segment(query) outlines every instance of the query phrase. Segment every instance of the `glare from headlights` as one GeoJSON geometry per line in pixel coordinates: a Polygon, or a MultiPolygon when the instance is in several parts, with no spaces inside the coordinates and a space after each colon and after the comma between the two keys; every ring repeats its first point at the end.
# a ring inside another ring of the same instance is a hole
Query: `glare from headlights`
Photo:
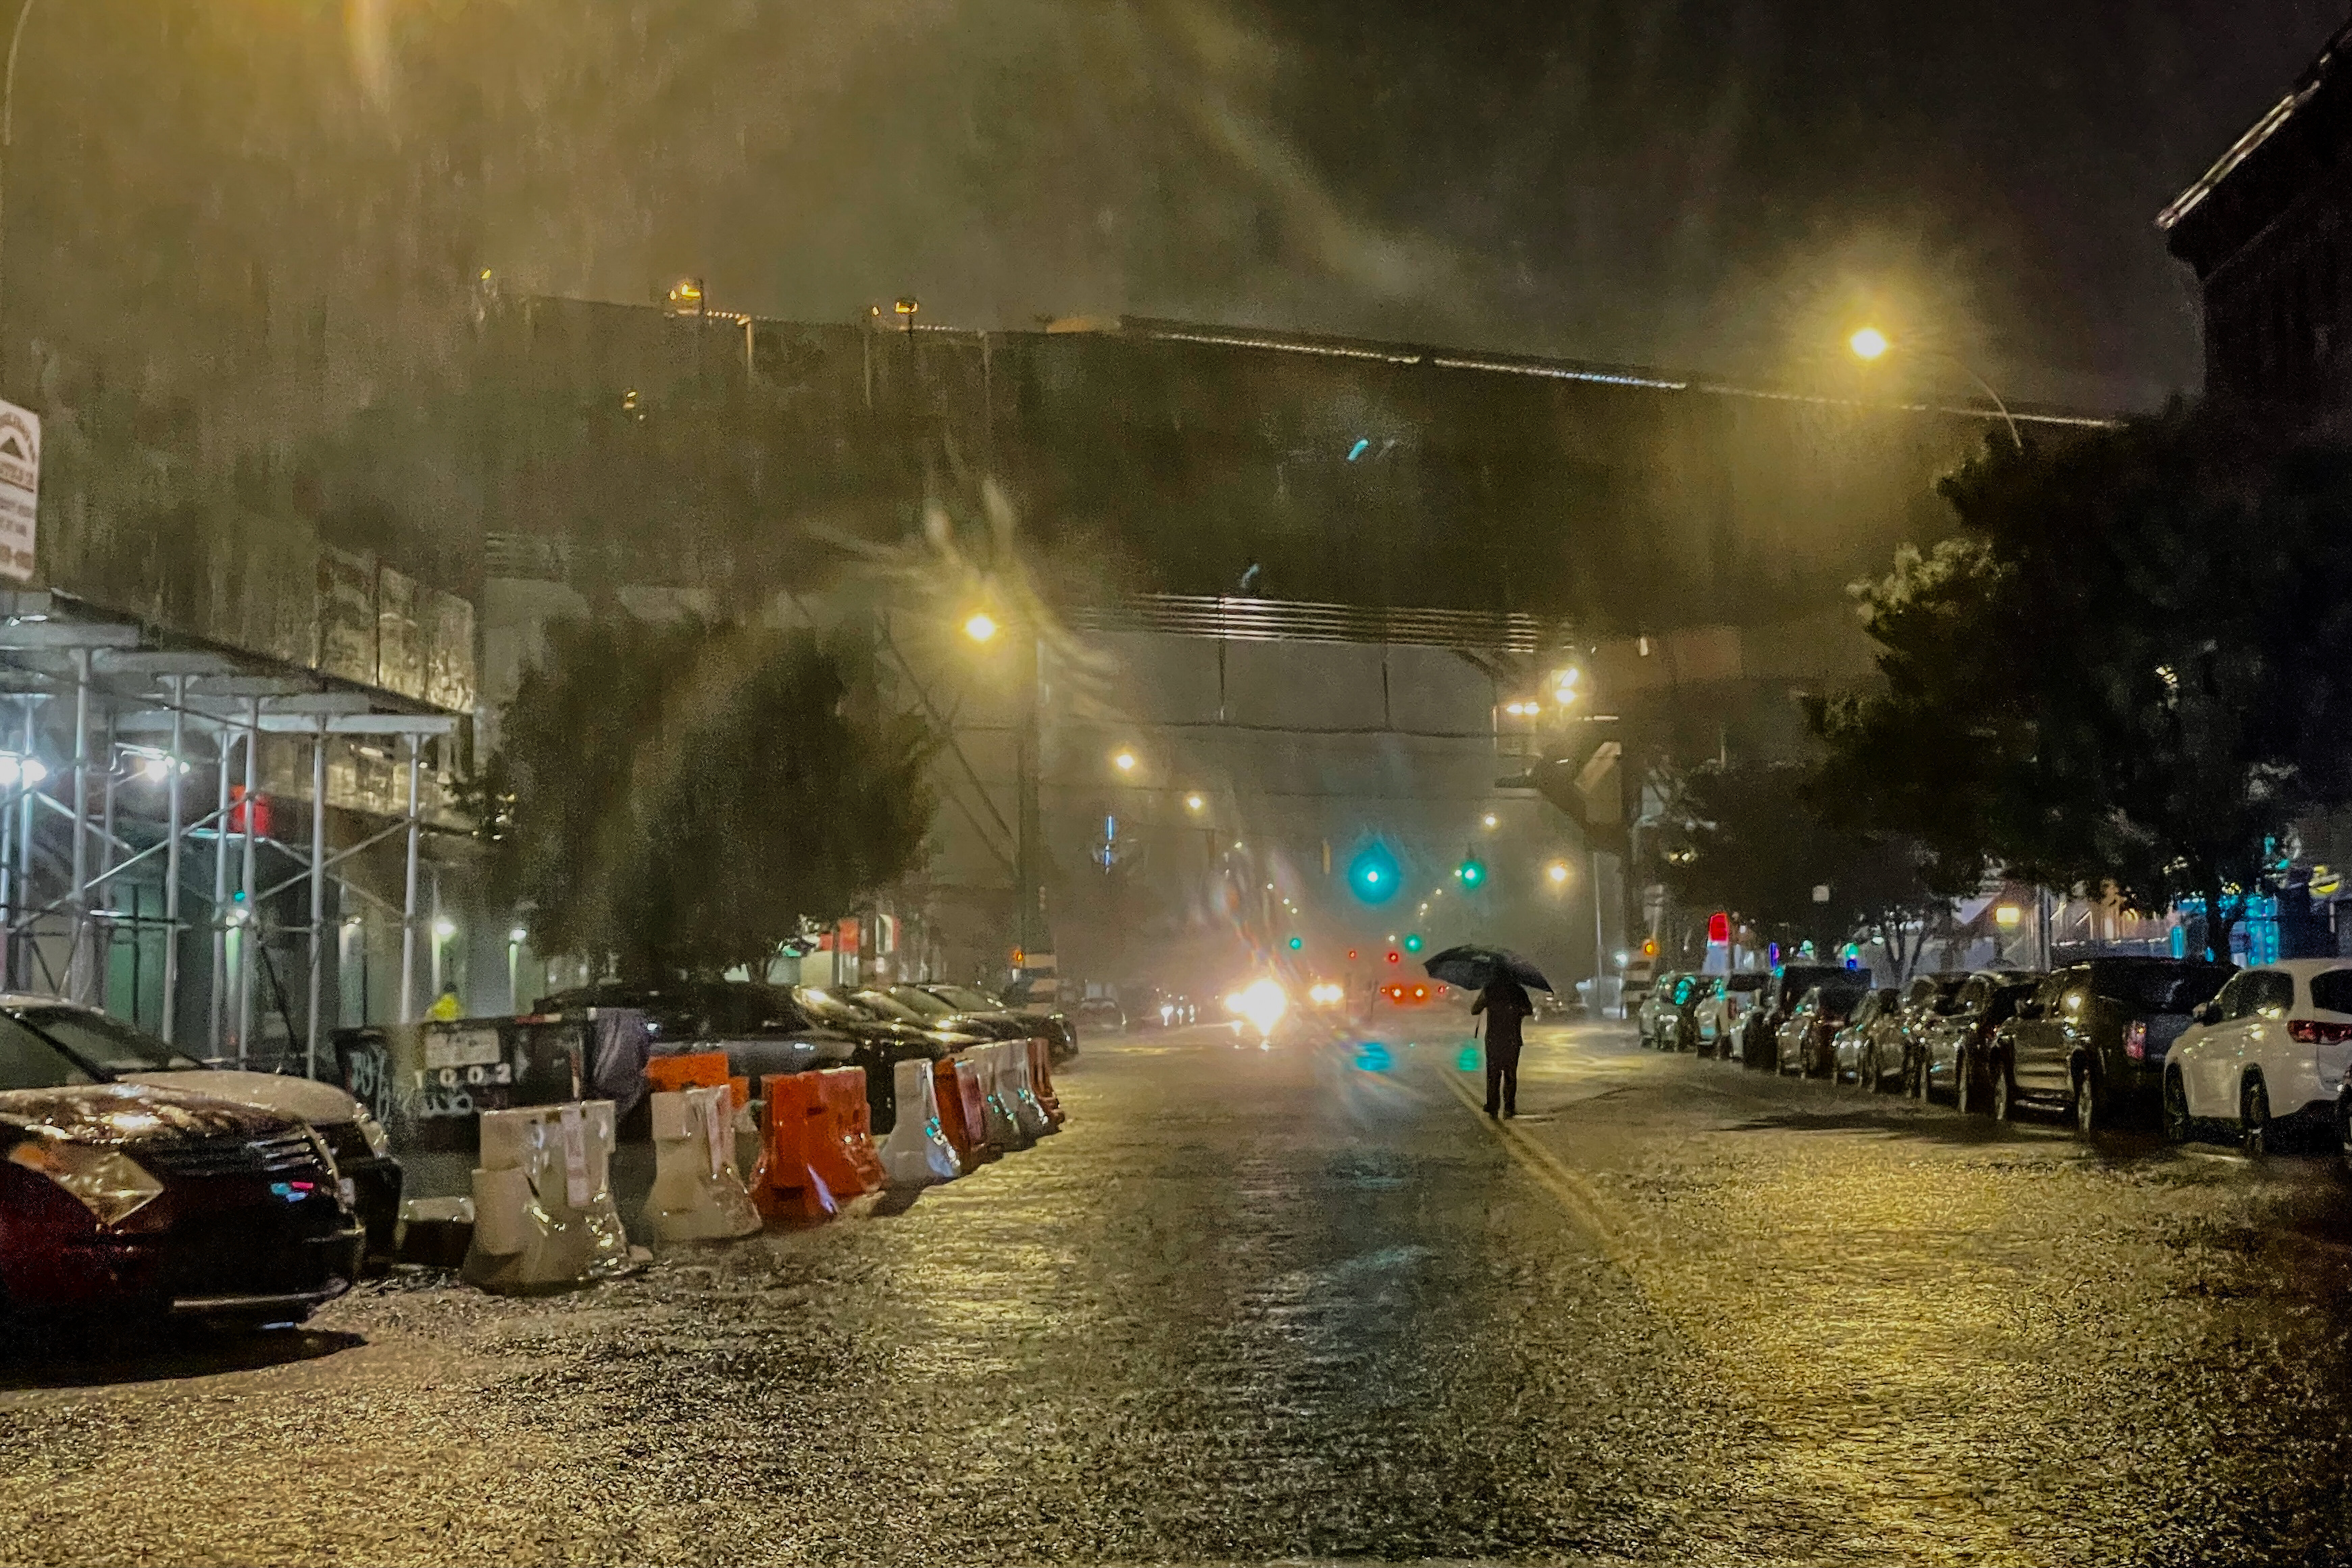
{"type": "Polygon", "coordinates": [[[116,1225],[163,1193],[163,1184],[127,1155],[117,1150],[37,1136],[20,1144],[6,1155],[10,1163],[42,1175],[84,1205],[103,1228],[116,1225]]]}

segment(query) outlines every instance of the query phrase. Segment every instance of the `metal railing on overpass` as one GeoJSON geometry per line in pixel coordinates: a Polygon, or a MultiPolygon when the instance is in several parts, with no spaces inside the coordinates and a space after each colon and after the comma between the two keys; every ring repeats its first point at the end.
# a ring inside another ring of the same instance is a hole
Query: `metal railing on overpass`
{"type": "Polygon", "coordinates": [[[1076,630],[1099,632],[1136,632],[1239,642],[1289,642],[1430,646],[1482,653],[1534,655],[1569,644],[1574,630],[1569,620],[1518,613],[1396,606],[1370,606],[1244,597],[1141,594],[1113,604],[1069,607],[1065,617],[1076,630]]]}

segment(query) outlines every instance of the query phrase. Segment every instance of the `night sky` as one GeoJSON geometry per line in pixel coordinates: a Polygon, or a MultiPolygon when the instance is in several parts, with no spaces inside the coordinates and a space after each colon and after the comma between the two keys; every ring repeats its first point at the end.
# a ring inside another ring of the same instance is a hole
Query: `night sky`
{"type": "Polygon", "coordinates": [[[211,379],[265,316],[272,345],[367,332],[396,359],[486,266],[509,288],[643,301],[677,276],[702,276],[719,306],[835,320],[908,292],[940,322],[1006,327],[1082,314],[1161,315],[1521,349],[1829,386],[1857,374],[1835,347],[1862,318],[1961,354],[2017,397],[2144,407],[2200,376],[2193,297],[2152,218],[2281,93],[2344,16],[2344,0],[1982,0],[1963,7],[1896,0],[352,0],[349,5],[90,0],[35,14],[25,40],[7,210],[7,332],[77,342],[96,361],[145,359],[172,335],[215,334],[185,357],[211,379]]]}

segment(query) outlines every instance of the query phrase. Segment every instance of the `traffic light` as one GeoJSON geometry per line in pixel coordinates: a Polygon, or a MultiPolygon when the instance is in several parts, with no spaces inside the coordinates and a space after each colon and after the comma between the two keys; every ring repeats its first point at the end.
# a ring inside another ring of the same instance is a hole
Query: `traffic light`
{"type": "Polygon", "coordinates": [[[1709,916],[1707,926],[1707,939],[1710,945],[1727,945],[1730,939],[1730,925],[1727,912],[1716,912],[1709,916]]]}
{"type": "Polygon", "coordinates": [[[1642,954],[1646,958],[1654,958],[1657,955],[1659,946],[1654,937],[1645,939],[1642,946],[1642,954]]]}
{"type": "Polygon", "coordinates": [[[1392,949],[1386,954],[1386,961],[1392,966],[1401,963],[1401,956],[1399,952],[1392,949]]]}
{"type": "Polygon", "coordinates": [[[1423,947],[1423,939],[1420,934],[1414,933],[1404,937],[1402,945],[1405,951],[1412,953],[1419,953],[1423,947]]]}
{"type": "Polygon", "coordinates": [[[1486,869],[1482,862],[1474,856],[1464,859],[1457,869],[1457,875],[1465,888],[1476,888],[1482,884],[1486,874],[1486,869]]]}
{"type": "Polygon", "coordinates": [[[1361,902],[1374,904],[1385,903],[1401,890],[1402,874],[1396,859],[1382,843],[1373,842],[1356,852],[1349,866],[1349,888],[1361,902]]]}
{"type": "Polygon", "coordinates": [[[1358,957],[1358,949],[1351,948],[1347,951],[1347,958],[1351,962],[1355,961],[1358,957]]]}
{"type": "Polygon", "coordinates": [[[1294,952],[1301,949],[1303,946],[1303,940],[1298,935],[1293,935],[1288,938],[1287,946],[1294,952]]]}

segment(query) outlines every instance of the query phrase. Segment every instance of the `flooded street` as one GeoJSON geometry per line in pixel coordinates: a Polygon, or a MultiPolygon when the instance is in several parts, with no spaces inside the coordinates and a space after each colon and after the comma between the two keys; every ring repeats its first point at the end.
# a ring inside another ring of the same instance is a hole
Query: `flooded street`
{"type": "Polygon", "coordinates": [[[1212,1027],[1099,1042],[1060,1082],[1072,1122],[1060,1135],[944,1189],[719,1252],[669,1251],[638,1277],[568,1296],[499,1301],[416,1273],[363,1290],[298,1333],[194,1341],[169,1357],[16,1367],[0,1401],[0,1499],[23,1561],[897,1562],[1427,1560],[1796,1562],[2326,1561],[2344,1537],[2346,1221],[2332,1164],[2074,1138],[1639,1049],[1618,1025],[1533,1030],[1518,1121],[1497,1127],[1476,1112],[1456,1016],[1428,1011],[1370,1037],[1281,1033],[1265,1051],[1212,1027]]]}

